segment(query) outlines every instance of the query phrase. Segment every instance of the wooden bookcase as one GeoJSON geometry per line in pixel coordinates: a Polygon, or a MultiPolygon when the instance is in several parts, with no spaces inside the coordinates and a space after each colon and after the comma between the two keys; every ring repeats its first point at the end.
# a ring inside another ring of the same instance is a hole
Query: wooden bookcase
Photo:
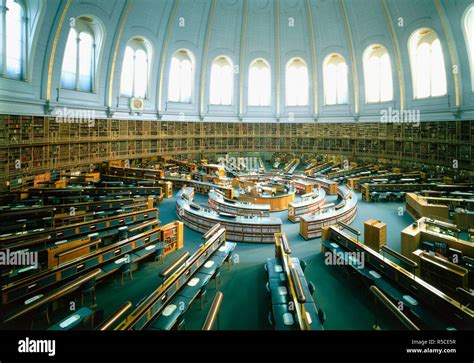
{"type": "Polygon", "coordinates": [[[423,122],[419,127],[408,124],[349,123],[244,123],[155,121],[98,119],[91,123],[62,123],[49,116],[0,115],[0,179],[0,184],[4,189],[8,184],[22,187],[28,183],[29,176],[51,170],[87,170],[91,164],[120,159],[140,159],[168,155],[193,155],[198,159],[229,152],[263,152],[286,153],[313,158],[317,155],[348,158],[352,161],[377,164],[381,160],[387,160],[397,167],[415,168],[422,164],[448,167],[446,173],[457,174],[461,169],[474,171],[474,121],[453,121],[423,122]],[[452,168],[453,160],[458,160],[458,170],[452,168]]]}

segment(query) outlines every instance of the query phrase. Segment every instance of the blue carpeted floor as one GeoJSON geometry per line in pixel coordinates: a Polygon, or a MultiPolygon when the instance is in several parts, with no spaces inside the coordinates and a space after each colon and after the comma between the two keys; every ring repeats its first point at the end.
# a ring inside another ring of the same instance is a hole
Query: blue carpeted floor
{"type": "MultiPolygon", "coordinates": [[[[295,257],[306,260],[308,266],[305,272],[308,281],[312,281],[316,287],[315,297],[317,304],[323,308],[327,315],[326,329],[344,330],[349,329],[370,330],[375,320],[373,299],[366,288],[345,272],[344,268],[333,266],[326,266],[320,250],[321,239],[306,241],[299,235],[299,225],[289,222],[286,211],[272,214],[281,218],[283,223],[283,230],[287,235],[295,257]]],[[[229,270],[223,269],[221,283],[218,288],[224,295],[220,316],[220,329],[242,330],[272,329],[268,322],[269,302],[265,288],[266,278],[263,266],[267,258],[274,256],[274,246],[239,243],[234,254],[234,264],[229,270]]],[[[123,287],[119,281],[106,282],[98,290],[98,305],[105,308],[105,316],[111,313],[127,300],[137,303],[160,285],[159,272],[183,251],[177,251],[166,257],[164,264],[150,263],[140,267],[134,274],[134,279],[125,282],[123,287]]],[[[363,223],[368,219],[375,218],[381,220],[387,224],[388,245],[395,250],[400,250],[400,231],[411,222],[411,218],[404,210],[404,203],[364,203],[359,196],[357,216],[351,225],[363,233],[363,223]]],[[[208,291],[209,299],[201,312],[198,300],[194,303],[186,314],[186,329],[200,329],[215,293],[214,282],[212,282],[208,291]]],[[[159,207],[159,218],[162,225],[177,219],[175,212],[175,198],[165,199],[159,207]]],[[[185,227],[184,250],[189,250],[191,254],[202,241],[201,235],[185,227]]],[[[379,316],[379,322],[382,328],[397,329],[401,327],[383,312],[379,316]]],[[[207,196],[196,195],[196,203],[207,204],[207,196]]]]}

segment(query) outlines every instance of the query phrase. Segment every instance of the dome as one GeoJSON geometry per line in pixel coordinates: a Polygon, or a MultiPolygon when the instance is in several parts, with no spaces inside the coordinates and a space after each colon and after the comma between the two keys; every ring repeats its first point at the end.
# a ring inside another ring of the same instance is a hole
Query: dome
{"type": "Polygon", "coordinates": [[[419,111],[422,121],[470,119],[473,113],[474,25],[471,1],[438,0],[433,2],[405,0],[194,0],[76,1],[54,2],[35,0],[1,0],[9,4],[17,4],[26,14],[26,28],[17,32],[17,56],[6,57],[0,89],[0,106],[4,113],[18,113],[18,105],[29,114],[54,114],[55,110],[64,107],[93,109],[97,117],[175,120],[181,115],[188,121],[288,121],[292,122],[327,121],[379,121],[383,112],[419,111]],[[143,102],[131,102],[131,98],[141,98],[143,102]]]}

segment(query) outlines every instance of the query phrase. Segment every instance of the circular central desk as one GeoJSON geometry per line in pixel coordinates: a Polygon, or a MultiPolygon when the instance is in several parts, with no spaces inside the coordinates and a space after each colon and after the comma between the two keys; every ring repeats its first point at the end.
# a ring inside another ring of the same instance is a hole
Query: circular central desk
{"type": "Polygon", "coordinates": [[[263,217],[247,215],[248,216],[237,215],[216,211],[196,204],[192,202],[193,188],[188,188],[180,190],[177,194],[176,206],[176,210],[178,217],[187,227],[200,233],[206,233],[209,229],[218,224],[226,228],[226,238],[228,241],[241,242],[264,243],[274,243],[275,240],[274,233],[281,233],[281,228],[282,222],[280,218],[272,217],[263,217]]]}
{"type": "Polygon", "coordinates": [[[280,211],[287,210],[290,203],[295,200],[295,195],[296,191],[293,187],[286,192],[281,191],[277,191],[273,193],[259,192],[261,193],[239,193],[238,198],[239,201],[251,203],[259,205],[270,205],[270,211],[280,211]]]}

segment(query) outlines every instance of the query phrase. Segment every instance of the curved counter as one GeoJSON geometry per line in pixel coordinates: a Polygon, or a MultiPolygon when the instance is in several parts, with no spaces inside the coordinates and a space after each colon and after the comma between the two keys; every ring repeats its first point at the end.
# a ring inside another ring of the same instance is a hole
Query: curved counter
{"type": "Polygon", "coordinates": [[[259,216],[268,217],[270,214],[270,205],[260,205],[233,200],[227,198],[222,194],[219,191],[211,190],[208,195],[208,199],[209,205],[212,209],[223,212],[243,216],[259,216]]]}
{"type": "Polygon", "coordinates": [[[318,194],[318,191],[301,196],[302,200],[298,202],[293,202],[289,203],[288,212],[288,219],[294,223],[300,221],[300,216],[312,213],[319,209],[325,202],[326,198],[326,192],[321,187],[318,194]]]}
{"type": "MultiPolygon", "coordinates": [[[[213,210],[196,205],[192,201],[182,197],[183,190],[180,190],[177,195],[176,210],[178,217],[187,227],[200,233],[205,233],[216,224],[219,223],[226,228],[226,239],[230,241],[239,242],[268,243],[274,243],[274,233],[281,232],[281,228],[282,222],[280,218],[270,217],[240,216],[227,213],[220,213],[213,210]]],[[[193,195],[187,190],[183,192],[188,195],[193,195]]]]}
{"type": "Polygon", "coordinates": [[[296,192],[295,188],[279,182],[271,182],[253,186],[254,190],[258,188],[261,191],[250,193],[238,194],[238,200],[244,202],[260,205],[270,205],[270,211],[280,211],[288,209],[289,203],[294,201],[296,192]]]}
{"type": "Polygon", "coordinates": [[[338,205],[331,205],[323,206],[315,212],[300,216],[300,235],[306,240],[320,237],[322,232],[322,227],[335,224],[338,222],[351,223],[354,219],[356,215],[357,203],[357,197],[355,193],[346,187],[340,186],[337,188],[338,200],[338,205]]]}

